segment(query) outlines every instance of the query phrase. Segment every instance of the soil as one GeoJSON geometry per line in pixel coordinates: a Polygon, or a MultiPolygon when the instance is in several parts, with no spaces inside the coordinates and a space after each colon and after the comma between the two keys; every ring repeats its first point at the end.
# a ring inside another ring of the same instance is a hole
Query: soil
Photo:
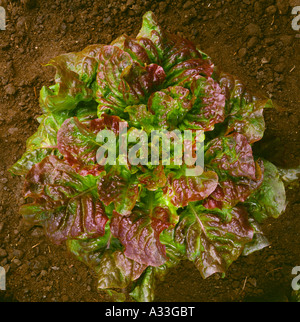
{"type": "MultiPolygon", "coordinates": [[[[6,9],[7,20],[6,31],[0,31],[0,141],[1,147],[0,170],[0,265],[6,269],[6,291],[0,291],[0,301],[36,302],[41,301],[85,301],[108,301],[105,297],[97,292],[97,281],[89,269],[70,255],[64,246],[57,247],[49,243],[39,227],[27,227],[18,213],[18,208],[24,201],[22,195],[23,178],[13,176],[6,170],[24,153],[26,139],[34,133],[38,125],[36,119],[41,113],[38,102],[38,93],[42,86],[53,84],[54,69],[44,66],[50,59],[62,53],[81,50],[90,44],[99,43],[107,44],[123,33],[135,36],[141,25],[141,18],[145,11],[152,10],[163,27],[171,32],[180,34],[198,44],[201,49],[209,55],[217,66],[243,80],[249,88],[272,98],[279,108],[265,111],[266,129],[264,140],[254,146],[257,151],[278,166],[290,168],[300,165],[299,114],[300,91],[299,87],[300,51],[300,38],[298,32],[292,29],[292,8],[300,3],[294,0],[211,0],[177,1],[124,0],[120,1],[64,0],[32,0],[12,1],[0,0],[0,5],[6,9]]],[[[292,270],[295,266],[300,266],[300,200],[299,187],[287,190],[288,205],[285,213],[279,219],[269,220],[264,224],[263,229],[270,242],[270,246],[247,257],[240,257],[229,269],[224,278],[217,274],[204,281],[192,263],[184,262],[170,271],[165,280],[157,284],[156,301],[204,302],[229,301],[290,301],[292,270]]]]}

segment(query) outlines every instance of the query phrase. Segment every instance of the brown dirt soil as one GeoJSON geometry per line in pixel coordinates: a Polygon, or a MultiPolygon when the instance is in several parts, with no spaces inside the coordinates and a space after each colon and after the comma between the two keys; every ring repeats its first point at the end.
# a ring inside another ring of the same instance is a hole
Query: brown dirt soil
{"type": "MultiPolygon", "coordinates": [[[[12,1],[0,0],[0,5],[6,9],[7,17],[6,31],[0,31],[0,140],[1,148],[0,173],[0,263],[7,271],[6,291],[0,291],[0,301],[34,302],[39,301],[106,301],[107,299],[97,292],[97,281],[87,267],[73,258],[64,247],[56,247],[48,242],[39,227],[30,228],[23,224],[18,208],[23,203],[22,190],[23,179],[11,176],[7,169],[24,153],[26,139],[34,133],[38,124],[35,118],[41,114],[38,102],[38,93],[43,85],[49,85],[53,82],[54,69],[43,66],[49,59],[65,52],[78,51],[93,43],[108,43],[123,33],[135,36],[141,25],[141,18],[145,11],[152,10],[164,28],[171,32],[180,34],[198,44],[203,51],[210,55],[216,65],[242,79],[252,90],[269,96],[282,108],[265,111],[267,129],[264,138],[255,148],[276,165],[284,167],[294,167],[300,165],[299,114],[300,91],[299,87],[300,51],[300,39],[291,26],[292,17],[291,8],[300,4],[294,0],[204,0],[184,1],[124,0],[120,1],[62,0],[32,0],[12,1]]],[[[170,271],[165,280],[157,285],[156,301],[206,302],[225,301],[289,301],[291,292],[292,268],[300,265],[300,204],[299,189],[287,189],[288,207],[280,219],[267,221],[263,227],[271,246],[233,263],[225,277],[215,275],[204,281],[191,262],[184,262],[170,271]]]]}

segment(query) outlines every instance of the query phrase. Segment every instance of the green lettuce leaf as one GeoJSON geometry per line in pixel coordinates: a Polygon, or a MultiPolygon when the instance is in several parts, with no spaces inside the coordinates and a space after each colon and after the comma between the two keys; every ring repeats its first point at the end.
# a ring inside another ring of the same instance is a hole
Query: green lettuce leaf
{"type": "Polygon", "coordinates": [[[55,67],[56,71],[55,78],[55,84],[48,88],[45,86],[41,89],[40,96],[40,106],[45,113],[50,112],[60,112],[66,110],[73,110],[77,106],[79,102],[92,100],[94,95],[93,91],[90,87],[95,79],[99,61],[98,62],[99,53],[103,45],[90,45],[82,51],[77,53],[70,53],[61,55],[51,60],[47,65],[55,67]]]}
{"type": "Polygon", "coordinates": [[[96,100],[99,104],[98,108],[100,113],[110,110],[116,115],[124,116],[124,110],[126,106],[142,104],[146,102],[148,97],[153,91],[157,90],[158,86],[162,84],[165,78],[165,74],[163,68],[156,64],[152,64],[143,66],[133,60],[128,53],[115,46],[103,46],[99,59],[99,64],[96,81],[97,81],[94,87],[96,92],[96,100]]]}
{"type": "Polygon", "coordinates": [[[104,236],[91,239],[69,239],[67,242],[68,249],[75,257],[90,267],[94,272],[98,279],[98,289],[102,291],[106,291],[115,301],[116,297],[118,301],[123,301],[127,298],[122,291],[130,285],[133,281],[137,280],[146,268],[146,265],[140,264],[132,260],[125,256],[120,243],[117,239],[112,236],[109,230],[107,230],[104,236]]]}
{"type": "Polygon", "coordinates": [[[40,124],[37,130],[26,142],[26,150],[23,155],[10,169],[11,172],[16,175],[26,175],[33,165],[43,160],[47,156],[51,154],[57,154],[57,132],[63,122],[69,117],[69,113],[64,112],[59,114],[44,114],[38,118],[40,124]]]}
{"type": "Polygon", "coordinates": [[[266,219],[270,217],[277,218],[285,211],[286,205],[286,194],[284,184],[281,179],[279,172],[275,165],[270,162],[266,160],[263,160],[264,168],[264,178],[261,187],[250,197],[246,200],[245,204],[247,207],[249,212],[258,222],[262,222],[266,219]]]}

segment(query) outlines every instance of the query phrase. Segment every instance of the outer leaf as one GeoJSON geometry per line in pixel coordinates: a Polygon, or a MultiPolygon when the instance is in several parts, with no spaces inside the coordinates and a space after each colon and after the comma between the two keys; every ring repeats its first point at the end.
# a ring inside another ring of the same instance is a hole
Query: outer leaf
{"type": "Polygon", "coordinates": [[[168,272],[170,268],[176,266],[179,262],[181,260],[185,259],[184,255],[185,253],[185,246],[178,243],[174,240],[174,227],[170,227],[162,232],[160,236],[160,241],[165,245],[166,249],[166,253],[168,258],[166,262],[162,265],[158,267],[148,267],[144,272],[140,278],[134,283],[132,292],[130,294],[136,301],[141,302],[150,302],[155,300],[155,290],[157,282],[163,280],[165,276],[168,272]]]}
{"type": "Polygon", "coordinates": [[[16,175],[24,175],[31,169],[33,165],[43,160],[47,156],[55,152],[57,147],[57,139],[56,141],[57,132],[64,120],[69,117],[69,113],[61,113],[60,115],[56,114],[45,114],[39,117],[38,120],[40,124],[36,133],[29,138],[26,143],[26,150],[21,159],[16,162],[10,169],[11,172],[16,175]]]}
{"type": "Polygon", "coordinates": [[[209,143],[207,151],[205,153],[205,164],[209,167],[214,169],[222,175],[224,172],[229,175],[233,177],[246,177],[255,180],[256,177],[255,172],[255,162],[252,153],[252,149],[246,138],[242,135],[237,133],[233,133],[232,135],[218,138],[213,140],[209,143]]]}
{"type": "Polygon", "coordinates": [[[44,112],[59,112],[65,110],[73,110],[80,101],[90,101],[93,97],[93,91],[89,88],[95,77],[98,64],[98,55],[103,45],[92,45],[81,51],[83,52],[64,54],[53,59],[47,64],[56,67],[56,74],[55,76],[56,84],[48,88],[44,86],[41,91],[40,96],[40,104],[44,112]]]}
{"type": "Polygon", "coordinates": [[[148,11],[143,16],[142,26],[136,38],[139,40],[145,39],[149,39],[154,45],[159,58],[161,60],[163,59],[165,51],[165,36],[163,31],[157,22],[155,15],[152,12],[148,11]]]}
{"type": "Polygon", "coordinates": [[[284,211],[286,207],[286,197],[285,188],[283,183],[280,177],[279,172],[275,165],[268,161],[264,160],[263,162],[265,170],[264,173],[264,179],[261,186],[246,202],[247,207],[250,214],[259,222],[263,221],[269,217],[278,218],[284,211]]]}
{"type": "Polygon", "coordinates": [[[172,35],[168,35],[166,42],[166,48],[163,62],[163,66],[167,74],[166,82],[168,86],[176,85],[180,85],[198,75],[201,75],[207,77],[211,77],[214,70],[214,66],[208,57],[199,51],[189,40],[181,38],[177,36],[172,35]]]}
{"type": "Polygon", "coordinates": [[[203,277],[206,278],[217,272],[224,273],[233,261],[237,259],[242,252],[245,245],[253,239],[253,230],[248,222],[248,216],[246,210],[242,207],[236,207],[229,211],[208,211],[203,207],[190,203],[186,210],[181,215],[181,220],[176,228],[176,241],[186,246],[186,251],[188,259],[193,261],[203,277]]]}
{"type": "Polygon", "coordinates": [[[255,162],[252,153],[252,149],[246,138],[242,134],[236,133],[232,133],[234,134],[224,137],[217,138],[209,142],[205,156],[205,164],[209,170],[211,169],[218,173],[219,179],[219,185],[206,201],[204,205],[208,208],[213,209],[211,208],[233,207],[239,202],[243,202],[261,185],[263,178],[263,166],[262,162],[255,162]]]}
{"type": "Polygon", "coordinates": [[[228,122],[227,133],[236,132],[243,134],[251,144],[262,138],[265,130],[265,124],[263,114],[263,110],[272,106],[272,102],[268,99],[263,97],[258,97],[252,94],[239,79],[225,73],[221,72],[217,74],[218,81],[226,96],[228,104],[227,106],[228,122]]]}
{"type": "Polygon", "coordinates": [[[220,179],[217,187],[212,193],[205,201],[203,205],[208,209],[228,207],[230,208],[234,206],[240,202],[244,202],[255,190],[257,190],[262,183],[263,179],[263,167],[262,162],[258,163],[257,161],[256,166],[256,179],[254,180],[247,178],[228,178],[220,179]]]}
{"type": "Polygon", "coordinates": [[[106,251],[97,270],[99,278],[98,283],[98,288],[101,289],[120,288],[124,288],[128,286],[130,282],[134,281],[138,279],[147,266],[132,260],[125,256],[123,252],[119,251],[106,251]]]}
{"type": "Polygon", "coordinates": [[[249,222],[252,227],[254,231],[254,233],[253,240],[245,245],[242,255],[247,256],[253,253],[254,252],[262,249],[269,246],[270,244],[267,238],[263,233],[260,226],[259,225],[253,218],[249,218],[249,222]]]}
{"type": "Polygon", "coordinates": [[[83,240],[69,240],[67,243],[69,249],[75,256],[93,269],[98,277],[98,289],[110,291],[111,288],[118,289],[126,288],[133,281],[139,278],[142,273],[146,268],[146,266],[138,263],[126,257],[122,251],[122,247],[118,240],[111,236],[109,229],[104,236],[93,239],[83,240]]]}
{"type": "Polygon", "coordinates": [[[136,301],[141,302],[153,302],[155,298],[155,268],[150,266],[146,270],[136,283],[134,288],[130,294],[136,301]]]}
{"type": "Polygon", "coordinates": [[[20,211],[26,220],[32,223],[44,226],[46,234],[53,243],[58,244],[69,238],[91,238],[104,235],[105,225],[108,219],[105,213],[104,207],[98,198],[96,182],[97,178],[91,176],[83,177],[78,175],[69,165],[53,156],[48,156],[42,161],[34,166],[27,175],[24,189],[26,198],[31,197],[35,202],[23,205],[20,211]]]}
{"type": "MultiPolygon", "coordinates": [[[[169,34],[165,37],[167,37],[167,49],[165,52],[163,64],[164,69],[168,72],[175,66],[191,59],[199,59],[204,62],[206,60],[193,43],[187,39],[182,38],[175,35],[169,34]]],[[[213,64],[208,60],[204,63],[208,66],[213,64]]]]}

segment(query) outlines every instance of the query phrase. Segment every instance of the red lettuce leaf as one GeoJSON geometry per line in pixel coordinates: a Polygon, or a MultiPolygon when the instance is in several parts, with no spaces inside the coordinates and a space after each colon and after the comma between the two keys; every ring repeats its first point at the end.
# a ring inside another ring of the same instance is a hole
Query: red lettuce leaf
{"type": "Polygon", "coordinates": [[[252,148],[244,135],[238,133],[234,133],[224,137],[217,138],[209,142],[205,154],[205,165],[208,167],[213,169],[222,175],[236,177],[246,177],[255,180],[256,178],[256,170],[255,163],[252,152],[252,148]]]}
{"type": "Polygon", "coordinates": [[[58,149],[65,158],[68,163],[79,173],[82,175],[86,175],[90,174],[97,175],[104,170],[104,167],[98,164],[96,158],[100,143],[96,142],[97,133],[103,130],[112,130],[117,136],[119,133],[119,124],[121,121],[120,117],[104,114],[101,118],[92,120],[82,123],[75,117],[67,119],[63,124],[59,130],[57,136],[58,149]]]}
{"type": "Polygon", "coordinates": [[[128,53],[115,46],[103,46],[100,55],[100,61],[97,74],[96,94],[99,105],[99,111],[111,110],[116,114],[123,113],[124,108],[129,105],[134,105],[146,102],[147,98],[165,79],[165,74],[163,68],[157,64],[153,64],[142,66],[138,63],[134,61],[128,53]]]}
{"type": "Polygon", "coordinates": [[[263,174],[263,165],[260,161],[255,163],[256,169],[256,175],[255,180],[248,178],[224,179],[220,179],[218,185],[212,194],[205,200],[203,204],[206,208],[211,209],[215,208],[232,207],[236,205],[240,202],[244,202],[247,198],[259,188],[262,184],[264,175],[263,174]]]}
{"type": "Polygon", "coordinates": [[[46,234],[53,243],[58,244],[69,238],[75,238],[79,237],[92,238],[103,235],[105,231],[105,226],[108,219],[103,206],[97,195],[96,177],[91,176],[83,177],[79,175],[65,162],[53,156],[48,156],[41,162],[33,166],[31,170],[27,173],[24,189],[26,198],[32,198],[33,202],[22,206],[20,212],[28,222],[43,226],[46,234]]]}
{"type": "Polygon", "coordinates": [[[155,119],[154,124],[155,128],[160,129],[166,129],[171,130],[176,129],[178,124],[183,119],[185,115],[190,109],[192,105],[191,104],[190,94],[189,90],[183,87],[179,86],[171,86],[156,92],[151,95],[147,103],[148,111],[155,115],[155,119]]]}
{"type": "Polygon", "coordinates": [[[70,53],[61,55],[51,60],[48,64],[56,68],[55,85],[48,87],[44,86],[41,91],[40,100],[40,105],[44,112],[60,112],[64,110],[73,110],[80,101],[91,101],[94,95],[93,91],[90,87],[96,76],[96,72],[98,67],[98,58],[102,45],[90,45],[82,51],[77,53],[70,53]]]}
{"type": "Polygon", "coordinates": [[[221,208],[225,206],[233,207],[236,203],[245,201],[261,184],[263,179],[263,165],[260,161],[255,163],[252,153],[252,148],[245,137],[241,134],[237,133],[232,133],[234,134],[224,137],[217,138],[209,142],[205,155],[205,164],[208,169],[211,169],[218,173],[219,179],[219,183],[215,190],[203,204],[208,208],[221,208]]]}
{"type": "Polygon", "coordinates": [[[211,77],[207,78],[199,76],[195,76],[192,81],[184,85],[191,89],[192,97],[192,107],[190,111],[186,114],[184,119],[180,127],[184,129],[197,129],[205,131],[212,131],[215,124],[224,122],[225,116],[225,97],[219,85],[211,77]]]}
{"type": "Polygon", "coordinates": [[[135,205],[139,197],[139,186],[134,176],[131,176],[130,172],[122,166],[112,168],[106,175],[99,179],[98,186],[98,191],[100,200],[107,206],[113,203],[116,212],[122,215],[128,215],[135,205]]]}
{"type": "Polygon", "coordinates": [[[165,38],[166,47],[163,62],[163,66],[167,74],[166,82],[168,86],[177,85],[181,85],[182,82],[185,82],[190,79],[197,75],[201,75],[207,77],[211,77],[214,70],[214,66],[212,62],[196,48],[194,44],[188,40],[174,35],[168,34],[165,38]]]}
{"type": "Polygon", "coordinates": [[[166,43],[165,34],[161,27],[159,25],[154,14],[152,12],[148,11],[143,15],[143,19],[142,26],[137,36],[136,35],[137,40],[145,39],[149,39],[155,47],[157,53],[160,60],[162,60],[164,56],[166,49],[166,43]]]}
{"type": "Polygon", "coordinates": [[[122,251],[111,251],[107,250],[101,259],[99,267],[97,267],[98,281],[98,288],[100,289],[123,288],[127,287],[131,282],[137,280],[143,272],[146,269],[147,265],[139,263],[133,260],[128,258],[122,251]]]}
{"type": "Polygon", "coordinates": [[[155,200],[149,195],[148,203],[144,208],[135,207],[130,215],[126,216],[121,216],[115,212],[113,215],[110,226],[112,234],[121,241],[122,244],[125,248],[124,254],[128,257],[142,264],[158,267],[167,261],[165,246],[159,241],[159,236],[162,231],[170,226],[171,214],[169,208],[161,204],[155,200]]]}
{"type": "Polygon", "coordinates": [[[164,167],[165,166],[159,165],[151,171],[144,168],[142,168],[142,174],[138,174],[137,177],[138,180],[147,190],[154,191],[165,186],[167,181],[167,178],[165,174],[164,167]]]}
{"type": "Polygon", "coordinates": [[[211,171],[207,171],[198,176],[194,176],[176,175],[176,173],[172,172],[168,175],[166,187],[163,190],[166,198],[170,200],[174,206],[179,207],[183,207],[187,206],[190,202],[194,201],[198,201],[206,199],[216,188],[218,184],[218,176],[215,172],[211,171]]]}
{"type": "Polygon", "coordinates": [[[67,241],[68,248],[75,257],[80,260],[93,269],[98,278],[98,289],[110,291],[111,288],[122,289],[128,286],[132,282],[138,279],[142,273],[146,269],[146,265],[141,264],[134,261],[125,256],[122,250],[122,246],[117,239],[113,237],[108,230],[105,235],[97,238],[80,240],[72,239],[67,241]]]}
{"type": "Polygon", "coordinates": [[[253,230],[248,221],[248,214],[244,207],[236,207],[229,210],[218,211],[208,210],[202,206],[191,203],[180,216],[180,221],[176,227],[175,236],[175,240],[179,243],[184,244],[186,248],[186,253],[189,260],[193,261],[195,265],[200,272],[203,278],[206,278],[217,272],[224,273],[228,268],[241,254],[246,244],[252,240],[253,236],[253,230]]]}
{"type": "Polygon", "coordinates": [[[265,123],[263,115],[264,109],[272,106],[272,103],[270,99],[264,97],[260,97],[252,94],[240,80],[233,76],[222,72],[216,73],[216,77],[226,97],[227,103],[227,121],[228,123],[226,133],[237,132],[243,134],[251,144],[259,140],[263,137],[265,129],[265,123]]]}

